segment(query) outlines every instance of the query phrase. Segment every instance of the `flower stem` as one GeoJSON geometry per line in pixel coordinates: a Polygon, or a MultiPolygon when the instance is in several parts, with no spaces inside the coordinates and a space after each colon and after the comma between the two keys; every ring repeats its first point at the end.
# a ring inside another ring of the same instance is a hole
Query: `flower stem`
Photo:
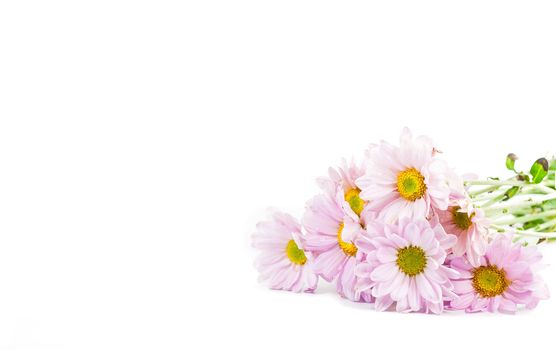
{"type": "Polygon", "coordinates": [[[542,231],[546,229],[552,228],[552,227],[556,226],[556,219],[552,219],[540,225],[536,228],[537,230],[542,231]]]}
{"type": "Polygon", "coordinates": [[[496,196],[480,206],[480,208],[487,208],[492,205],[497,203],[505,198],[505,193],[503,193],[496,196]]]}
{"type": "Polygon", "coordinates": [[[522,223],[527,222],[538,219],[542,219],[547,217],[556,216],[556,209],[552,210],[550,210],[539,213],[527,215],[519,217],[515,217],[506,219],[496,220],[493,221],[493,224],[498,225],[512,225],[518,223],[522,223]]]}
{"type": "Polygon", "coordinates": [[[490,217],[500,212],[500,213],[507,214],[514,210],[518,209],[529,208],[533,206],[541,205],[546,202],[550,200],[556,199],[556,192],[545,195],[535,200],[531,196],[526,199],[518,202],[504,203],[497,206],[485,209],[485,213],[490,217]]]}
{"type": "MultiPolygon", "coordinates": [[[[519,235],[540,238],[556,238],[556,232],[541,232],[526,230],[516,229],[512,229],[512,231],[519,235]]],[[[491,227],[497,230],[502,231],[507,231],[507,228],[497,225],[491,225],[491,227]]]]}
{"type": "Polygon", "coordinates": [[[478,185],[482,185],[493,186],[497,187],[506,185],[511,186],[521,186],[527,183],[520,181],[514,181],[508,180],[504,181],[498,180],[472,180],[470,181],[466,181],[465,184],[471,186],[478,185]]]}

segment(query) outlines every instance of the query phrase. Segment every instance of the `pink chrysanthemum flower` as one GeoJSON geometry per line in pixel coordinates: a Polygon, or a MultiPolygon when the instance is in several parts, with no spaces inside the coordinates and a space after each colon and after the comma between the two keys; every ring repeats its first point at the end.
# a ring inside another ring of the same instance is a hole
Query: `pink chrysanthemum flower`
{"type": "Polygon", "coordinates": [[[317,179],[317,184],[322,188],[325,193],[338,197],[338,201],[341,205],[345,212],[354,217],[351,212],[352,212],[357,216],[364,216],[366,211],[366,201],[362,200],[359,195],[361,191],[354,182],[364,174],[364,168],[361,166],[354,163],[353,159],[348,165],[347,161],[343,158],[341,166],[337,169],[331,167],[328,170],[328,177],[321,177],[317,179]]]}
{"type": "Polygon", "coordinates": [[[450,302],[450,308],[472,312],[482,311],[514,313],[519,305],[524,305],[530,309],[535,307],[541,299],[545,299],[549,297],[548,289],[538,274],[538,270],[543,267],[540,263],[542,256],[534,247],[525,247],[516,243],[512,243],[512,234],[500,234],[488,245],[485,255],[481,257],[479,267],[474,267],[463,257],[456,257],[450,261],[450,266],[459,272],[462,277],[452,281],[454,285],[454,292],[460,297],[450,302]]]}
{"type": "Polygon", "coordinates": [[[452,292],[452,286],[450,279],[458,276],[457,272],[443,265],[448,250],[455,242],[455,236],[446,234],[440,225],[433,227],[425,220],[412,221],[408,219],[401,219],[397,225],[383,224],[379,222],[371,224],[367,227],[367,233],[356,242],[365,255],[365,260],[357,265],[355,271],[358,281],[356,287],[357,292],[363,292],[371,290],[371,294],[375,297],[375,308],[380,311],[384,311],[395,303],[397,312],[419,311],[437,313],[442,313],[444,306],[444,302],[456,297],[452,292]]]}
{"type": "Polygon", "coordinates": [[[413,139],[409,130],[405,127],[400,138],[400,146],[397,147],[383,141],[369,150],[367,156],[368,163],[366,174],[355,182],[362,190],[360,197],[369,201],[369,210],[379,212],[379,218],[388,223],[393,223],[399,218],[405,217],[418,219],[431,216],[431,209],[446,210],[451,193],[447,179],[448,169],[444,163],[436,157],[436,152],[431,140],[423,136],[413,139]]]}
{"type": "Polygon", "coordinates": [[[358,193],[353,182],[353,175],[346,176],[346,172],[337,173],[332,169],[330,179],[320,179],[319,184],[324,191],[322,194],[316,196],[308,202],[303,221],[303,226],[307,233],[305,238],[304,247],[307,251],[311,252],[314,258],[314,271],[325,280],[330,282],[335,280],[338,293],[349,300],[358,301],[369,301],[366,295],[356,295],[355,290],[356,280],[354,270],[356,262],[360,257],[355,241],[363,230],[358,216],[363,210],[364,203],[358,197],[358,193]],[[348,198],[348,194],[353,190],[352,195],[357,198],[348,198]]]}
{"type": "Polygon", "coordinates": [[[459,257],[465,254],[472,265],[477,266],[480,264],[480,259],[485,253],[488,242],[488,228],[489,224],[482,210],[474,207],[470,201],[463,200],[445,210],[437,212],[439,222],[443,227],[447,233],[457,236],[457,242],[452,249],[453,254],[459,257]]]}
{"type": "Polygon", "coordinates": [[[313,292],[317,286],[318,278],[312,270],[311,262],[306,253],[302,248],[302,239],[301,228],[299,224],[294,218],[287,214],[279,212],[274,212],[270,221],[264,221],[257,224],[257,231],[253,236],[253,246],[261,250],[261,254],[256,258],[255,265],[260,274],[260,280],[268,285],[271,289],[286,290],[296,292],[313,292]]]}

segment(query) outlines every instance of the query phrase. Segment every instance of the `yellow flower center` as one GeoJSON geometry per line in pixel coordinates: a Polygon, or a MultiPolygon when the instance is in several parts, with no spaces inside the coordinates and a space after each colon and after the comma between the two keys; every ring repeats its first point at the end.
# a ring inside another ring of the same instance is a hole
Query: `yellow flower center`
{"type": "Polygon", "coordinates": [[[472,225],[472,221],[471,220],[474,215],[474,212],[470,217],[467,213],[458,211],[462,208],[458,207],[451,207],[450,210],[452,214],[453,223],[459,228],[462,230],[466,230],[472,225]]]}
{"type": "Polygon", "coordinates": [[[337,237],[339,246],[342,250],[347,256],[355,256],[358,250],[356,246],[351,242],[346,242],[342,240],[342,232],[344,228],[344,223],[342,222],[339,227],[337,237]]]}
{"type": "Polygon", "coordinates": [[[424,182],[424,177],[419,171],[414,168],[409,168],[399,173],[397,177],[397,187],[398,191],[403,198],[410,201],[414,201],[421,198],[426,192],[427,188],[424,182]]]}
{"type": "Polygon", "coordinates": [[[294,240],[293,239],[288,242],[288,243],[285,250],[286,250],[287,257],[289,258],[292,263],[300,265],[304,265],[306,263],[307,259],[305,254],[303,250],[299,248],[294,240]]]}
{"type": "Polygon", "coordinates": [[[360,215],[363,210],[365,203],[365,201],[361,199],[359,195],[361,191],[357,188],[353,188],[345,192],[345,198],[346,202],[350,205],[351,209],[358,215],[360,215]]]}
{"type": "Polygon", "coordinates": [[[415,246],[411,245],[406,247],[398,249],[396,263],[400,271],[411,277],[415,276],[423,272],[427,264],[427,261],[425,252],[422,248],[415,246]]]}
{"type": "Polygon", "coordinates": [[[506,277],[505,271],[503,269],[499,269],[496,265],[489,265],[487,266],[483,266],[473,269],[472,273],[473,273],[472,283],[475,290],[478,294],[484,298],[494,297],[503,293],[511,283],[506,277]]]}

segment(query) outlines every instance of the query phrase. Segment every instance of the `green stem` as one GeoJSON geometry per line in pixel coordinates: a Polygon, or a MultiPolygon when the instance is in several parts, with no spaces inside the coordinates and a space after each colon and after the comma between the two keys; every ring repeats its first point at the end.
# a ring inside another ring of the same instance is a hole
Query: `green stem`
{"type": "Polygon", "coordinates": [[[505,193],[506,191],[507,190],[501,191],[497,190],[488,193],[473,197],[472,197],[471,201],[475,203],[480,202],[482,202],[498,196],[502,193],[505,193]]]}
{"type": "Polygon", "coordinates": [[[556,226],[556,219],[552,219],[542,224],[535,228],[538,229],[536,230],[542,231],[546,229],[551,228],[555,226],[556,226]]]}
{"type": "Polygon", "coordinates": [[[525,230],[515,229],[509,229],[505,227],[497,225],[490,225],[495,229],[501,231],[507,231],[509,230],[514,232],[519,235],[524,236],[526,236],[538,238],[555,238],[556,236],[556,232],[541,232],[525,230]]]}
{"type": "MultiPolygon", "coordinates": [[[[475,197],[483,193],[488,192],[492,192],[499,188],[502,185],[491,185],[493,186],[486,187],[479,190],[471,191],[468,192],[470,196],[471,197],[475,197]]],[[[504,181],[510,181],[515,179],[517,177],[513,176],[509,178],[504,181]]],[[[467,181],[466,184],[472,185],[470,182],[472,181],[467,181]]]]}
{"type": "Polygon", "coordinates": [[[518,223],[522,223],[538,219],[546,218],[547,217],[556,216],[556,208],[555,210],[551,210],[539,213],[527,215],[522,217],[517,217],[506,219],[499,220],[495,220],[494,219],[493,224],[498,225],[512,225],[518,223]]]}
{"type": "Polygon", "coordinates": [[[528,208],[536,205],[540,205],[549,200],[556,199],[556,192],[545,195],[535,200],[531,197],[523,201],[517,202],[504,203],[499,205],[495,207],[489,208],[485,210],[485,214],[490,217],[494,214],[499,212],[505,214],[517,209],[528,208]]]}
{"type": "Polygon", "coordinates": [[[497,186],[497,187],[506,185],[509,186],[521,186],[527,183],[520,181],[513,181],[509,180],[505,181],[495,180],[472,180],[470,181],[466,181],[465,184],[471,186],[487,185],[488,186],[497,186]]]}
{"type": "Polygon", "coordinates": [[[479,206],[480,208],[484,208],[483,209],[488,207],[499,202],[500,201],[505,198],[505,193],[503,193],[496,196],[485,203],[479,206]]]}
{"type": "Polygon", "coordinates": [[[537,184],[539,185],[534,185],[533,188],[536,188],[543,192],[548,194],[552,193],[556,193],[556,190],[542,184],[537,184]]]}

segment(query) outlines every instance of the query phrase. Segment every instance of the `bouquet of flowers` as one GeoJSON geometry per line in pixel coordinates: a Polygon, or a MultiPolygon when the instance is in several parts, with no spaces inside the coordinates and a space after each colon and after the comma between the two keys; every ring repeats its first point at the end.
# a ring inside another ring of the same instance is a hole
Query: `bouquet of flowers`
{"type": "Polygon", "coordinates": [[[556,161],[539,158],[528,171],[517,171],[515,154],[507,155],[506,167],[512,173],[507,179],[491,178],[479,180],[472,176],[460,176],[442,160],[431,139],[425,136],[413,137],[408,129],[404,129],[397,146],[384,141],[370,146],[362,163],[345,162],[337,169],[330,168],[328,176],[316,180],[322,192],[308,201],[301,223],[288,214],[274,211],[269,220],[258,223],[252,245],[261,251],[255,263],[261,278],[271,289],[311,292],[315,291],[319,278],[335,283],[338,295],[352,301],[372,304],[376,310],[385,311],[440,313],[447,310],[483,311],[513,313],[520,307],[534,308],[540,300],[548,298],[548,289],[538,273],[543,266],[542,257],[536,246],[556,239],[556,188],[555,180],[556,161]]]}

